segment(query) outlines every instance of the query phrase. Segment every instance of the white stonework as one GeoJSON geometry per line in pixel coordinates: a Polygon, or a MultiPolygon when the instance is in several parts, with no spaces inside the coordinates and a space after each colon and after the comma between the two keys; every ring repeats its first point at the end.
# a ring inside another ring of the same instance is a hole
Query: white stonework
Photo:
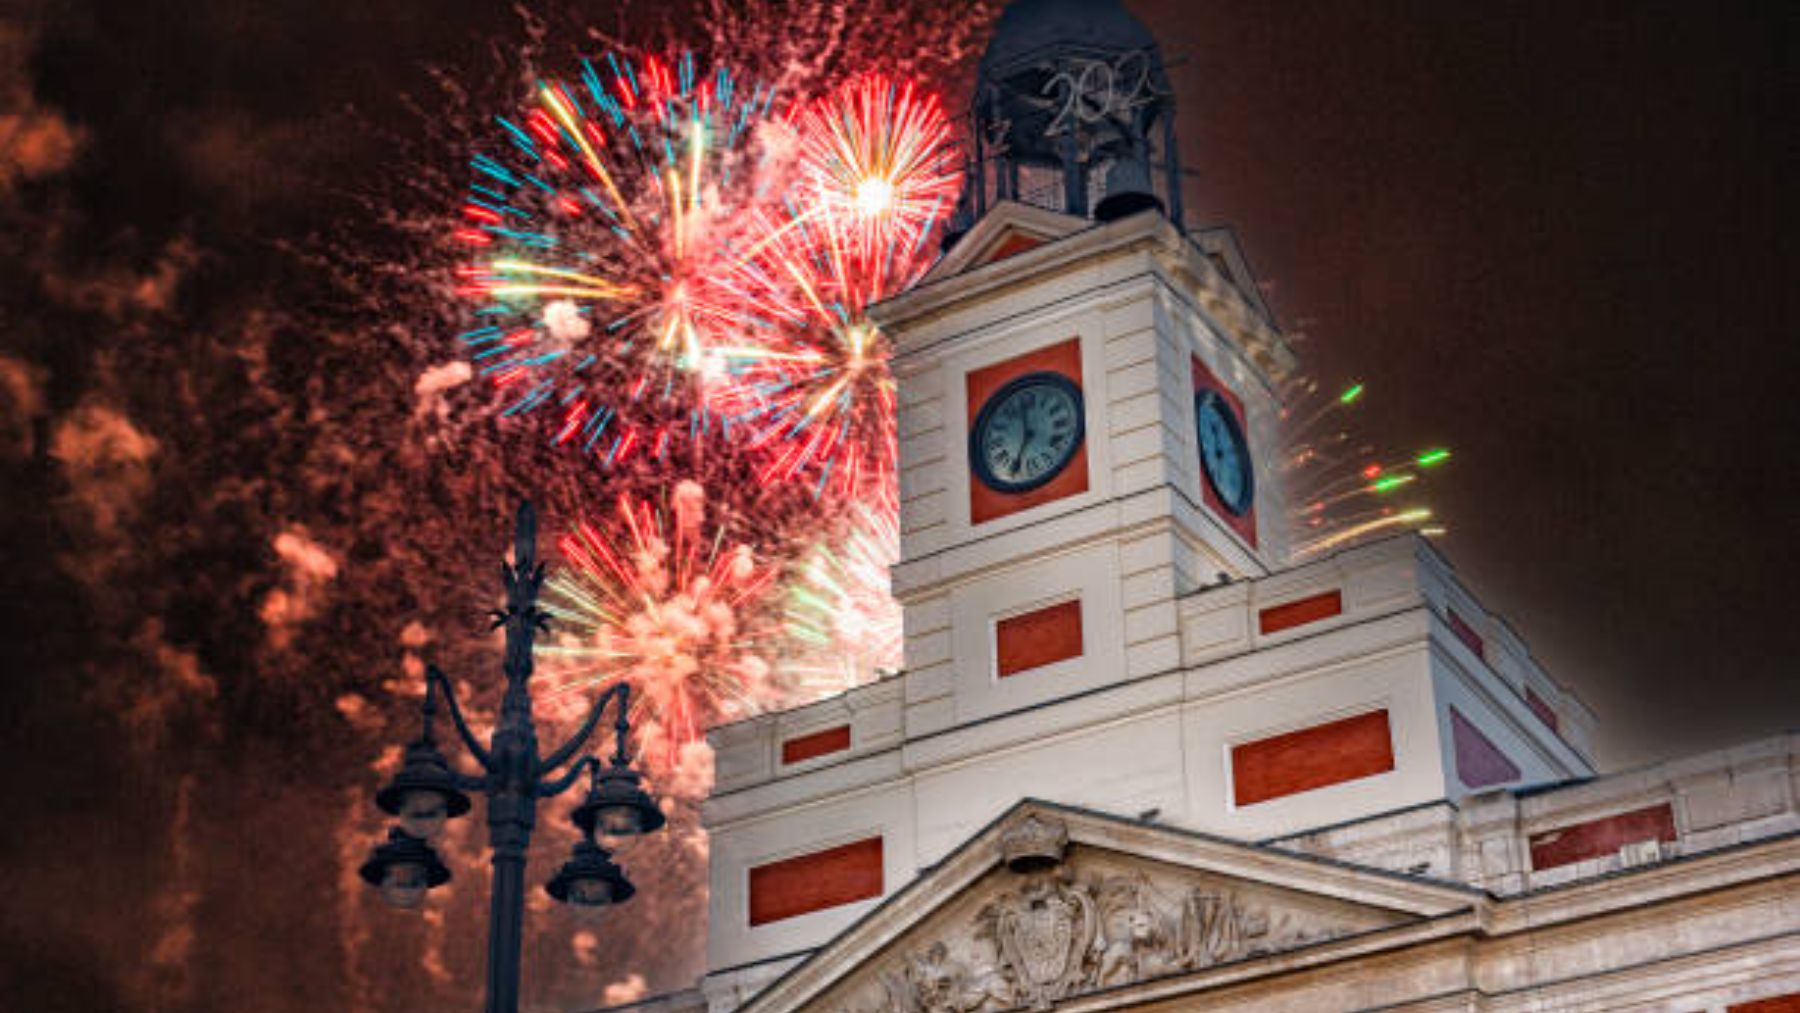
{"type": "MultiPolygon", "coordinates": [[[[746,721],[716,730],[718,788],[703,808],[712,839],[713,924],[709,928],[710,967],[736,967],[818,946],[876,903],[868,901],[753,928],[747,923],[747,869],[767,862],[880,833],[884,838],[890,894],[1027,794],[1131,816],[1155,809],[1165,823],[1253,841],[1462,795],[1447,745],[1448,706],[1455,704],[1522,768],[1521,784],[1556,782],[1592,774],[1585,741],[1571,744],[1550,733],[1526,706],[1516,686],[1470,652],[1442,623],[1439,603],[1453,596],[1467,622],[1488,621],[1428,543],[1397,537],[1265,578],[1195,592],[1177,599],[1179,660],[1168,672],[1086,686],[1070,697],[1024,695],[1016,709],[945,727],[911,728],[902,701],[916,691],[912,672],[800,709],[746,721]],[[1370,708],[1386,707],[1393,727],[1395,770],[1247,807],[1233,804],[1228,749],[1234,744],[1370,708]],[[1255,632],[1257,609],[1327,587],[1344,589],[1344,614],[1267,638],[1255,632]],[[847,723],[853,728],[850,749],[788,768],[780,763],[780,743],[811,730],[847,723]]],[[[1567,716],[1560,726],[1573,737],[1591,724],[1571,696],[1545,688],[1567,716]]],[[[1552,685],[1526,656],[1509,654],[1511,666],[1547,688],[1552,685]]]]}
{"type": "Polygon", "coordinates": [[[919,286],[873,311],[896,345],[902,553],[892,584],[904,611],[905,672],[825,701],[712,730],[717,786],[701,812],[711,839],[707,975],[695,989],[624,1008],[661,1013],[993,1013],[1021,1009],[1721,1013],[1740,1002],[1800,991],[1800,736],[1596,779],[1590,710],[1537,665],[1517,633],[1486,609],[1424,538],[1400,536],[1291,566],[1280,482],[1277,383],[1294,363],[1229,232],[1184,233],[1154,212],[1102,224],[1004,202],[967,232],[919,286]],[[982,522],[971,504],[968,374],[1077,339],[1085,415],[1086,489],[982,522]],[[880,895],[752,924],[752,870],[879,837],[880,895]],[[1256,476],[1257,540],[1209,506],[1198,456],[1193,360],[1241,399],[1256,476]],[[1375,764],[1324,765],[1329,777],[1260,788],[1238,776],[1290,734],[1374,721],[1388,733],[1375,764]],[[1001,677],[995,631],[1002,619],[1079,599],[1080,655],[1001,677]],[[784,742],[847,728],[848,747],[787,763],[784,742]],[[1329,604],[1286,626],[1269,610],[1306,602],[1329,604]],[[1038,244],[991,263],[991,252],[1019,236],[1038,244]]]}
{"type": "Polygon", "coordinates": [[[1793,787],[1800,774],[1800,735],[1792,735],[1544,792],[1497,791],[1452,802],[1442,801],[1271,841],[1250,843],[1043,802],[1024,801],[810,953],[711,975],[700,988],[625,1008],[670,1013],[877,1010],[899,1013],[985,1013],[1016,1009],[1320,1011],[1601,1011],[1722,1013],[1735,1004],[1800,992],[1800,815],[1793,787]],[[1679,834],[1651,864],[1626,869],[1617,855],[1541,873],[1530,869],[1530,841],[1545,831],[1657,801],[1674,804],[1679,834]],[[1002,861],[1005,834],[1027,821],[1058,824],[1069,839],[1061,866],[1016,874],[1002,861]],[[1785,786],[1774,796],[1732,790],[1743,782],[1785,786]]]}

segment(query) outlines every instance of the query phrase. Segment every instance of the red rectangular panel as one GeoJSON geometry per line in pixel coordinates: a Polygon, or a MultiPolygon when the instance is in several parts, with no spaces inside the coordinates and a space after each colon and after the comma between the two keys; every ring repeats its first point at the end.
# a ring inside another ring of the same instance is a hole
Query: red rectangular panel
{"type": "Polygon", "coordinates": [[[1454,751],[1458,777],[1469,789],[1510,782],[1519,778],[1521,771],[1476,725],[1455,708],[1450,707],[1454,751]]]}
{"type": "Polygon", "coordinates": [[[883,893],[883,838],[875,837],[853,843],[752,868],[749,874],[749,918],[752,927],[879,896],[883,893]]]}
{"type": "Polygon", "coordinates": [[[831,728],[790,739],[782,742],[782,763],[793,764],[836,752],[848,750],[851,744],[850,727],[846,725],[831,728]]]}
{"type": "Polygon", "coordinates": [[[1800,1013],[1800,992],[1783,995],[1727,1006],[1728,1013],[1800,1013]]]}
{"type": "MultiPolygon", "coordinates": [[[[967,401],[967,427],[972,429],[982,406],[1009,381],[1034,372],[1049,372],[1061,375],[1082,387],[1080,340],[1071,339],[968,373],[965,378],[967,401]]],[[[973,475],[973,462],[970,462],[970,522],[977,524],[1088,491],[1088,451],[1085,439],[1064,469],[1044,485],[1024,493],[1003,493],[989,488],[973,475]]]]}
{"type": "Polygon", "coordinates": [[[1663,804],[1601,818],[1533,835],[1529,841],[1533,869],[1541,871],[1589,859],[1617,853],[1621,846],[1650,839],[1668,842],[1676,841],[1677,835],[1671,805],[1663,804]]]}
{"type": "Polygon", "coordinates": [[[1558,716],[1552,707],[1532,689],[1527,686],[1525,700],[1529,709],[1535,714],[1553,731],[1559,731],[1558,716]]]}
{"type": "Polygon", "coordinates": [[[1337,589],[1291,602],[1262,609],[1259,613],[1259,630],[1266,635],[1342,614],[1342,595],[1337,589]]]}
{"type": "Polygon", "coordinates": [[[998,676],[1002,678],[1081,655],[1084,649],[1080,600],[1073,600],[998,621],[996,625],[996,668],[998,676]]]}
{"type": "Polygon", "coordinates": [[[1479,658],[1485,659],[1485,640],[1455,610],[1446,608],[1446,620],[1454,634],[1479,658]]]}
{"type": "Polygon", "coordinates": [[[1230,753],[1236,805],[1248,805],[1390,771],[1395,767],[1390,726],[1387,711],[1380,710],[1235,746],[1230,753]]]}

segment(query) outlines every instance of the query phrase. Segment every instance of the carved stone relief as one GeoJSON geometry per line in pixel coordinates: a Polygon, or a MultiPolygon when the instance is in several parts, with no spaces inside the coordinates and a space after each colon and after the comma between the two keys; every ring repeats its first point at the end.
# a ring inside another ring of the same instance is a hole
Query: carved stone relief
{"type": "Polygon", "coordinates": [[[1082,848],[1072,848],[1069,860],[1058,868],[1023,876],[997,869],[945,912],[903,937],[865,970],[831,992],[817,1008],[835,1013],[990,1013],[1018,1009],[1043,1010],[1068,997],[1281,951],[1398,923],[1403,915],[1082,848]]]}

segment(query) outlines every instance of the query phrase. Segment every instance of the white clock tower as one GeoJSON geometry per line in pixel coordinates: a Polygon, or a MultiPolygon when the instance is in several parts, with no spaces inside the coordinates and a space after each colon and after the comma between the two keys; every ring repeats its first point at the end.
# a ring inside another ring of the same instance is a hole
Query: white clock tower
{"type": "Polygon", "coordinates": [[[1290,566],[1281,482],[1276,385],[1294,363],[1230,231],[1182,224],[1172,98],[1154,39],[1114,1],[1022,0],[1008,8],[984,59],[970,116],[975,145],[953,245],[919,286],[873,311],[894,342],[899,401],[902,556],[892,578],[905,618],[905,673],[817,704],[716,729],[717,785],[704,810],[711,841],[708,1003],[733,1009],[876,908],[918,902],[899,895],[1027,798],[1188,831],[1254,842],[1458,797],[1472,790],[1589,775],[1587,710],[1536,667],[1520,640],[1476,602],[1432,548],[1408,537],[1290,566]]]}

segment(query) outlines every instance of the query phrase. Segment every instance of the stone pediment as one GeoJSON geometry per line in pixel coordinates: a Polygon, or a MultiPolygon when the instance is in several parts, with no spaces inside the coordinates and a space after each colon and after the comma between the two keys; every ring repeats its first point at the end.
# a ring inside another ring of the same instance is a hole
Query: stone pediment
{"type": "Polygon", "coordinates": [[[983,1013],[1046,1008],[1075,997],[1234,966],[1397,928],[1472,907],[1477,897],[1463,888],[1401,877],[1034,802],[1023,804],[761,993],[747,1010],[805,1010],[811,1013],[983,1013]]]}
{"type": "Polygon", "coordinates": [[[960,1013],[1045,1008],[1065,998],[1271,954],[1402,924],[1410,919],[1401,913],[1353,905],[1236,879],[1138,860],[1127,855],[1076,845],[1058,870],[1019,876],[999,867],[922,931],[907,934],[869,968],[807,1008],[838,1013],[960,1013]]]}
{"type": "Polygon", "coordinates": [[[1091,227],[1094,223],[1086,219],[1015,202],[1001,202],[970,229],[921,280],[920,285],[929,284],[1020,253],[1091,227]]]}

